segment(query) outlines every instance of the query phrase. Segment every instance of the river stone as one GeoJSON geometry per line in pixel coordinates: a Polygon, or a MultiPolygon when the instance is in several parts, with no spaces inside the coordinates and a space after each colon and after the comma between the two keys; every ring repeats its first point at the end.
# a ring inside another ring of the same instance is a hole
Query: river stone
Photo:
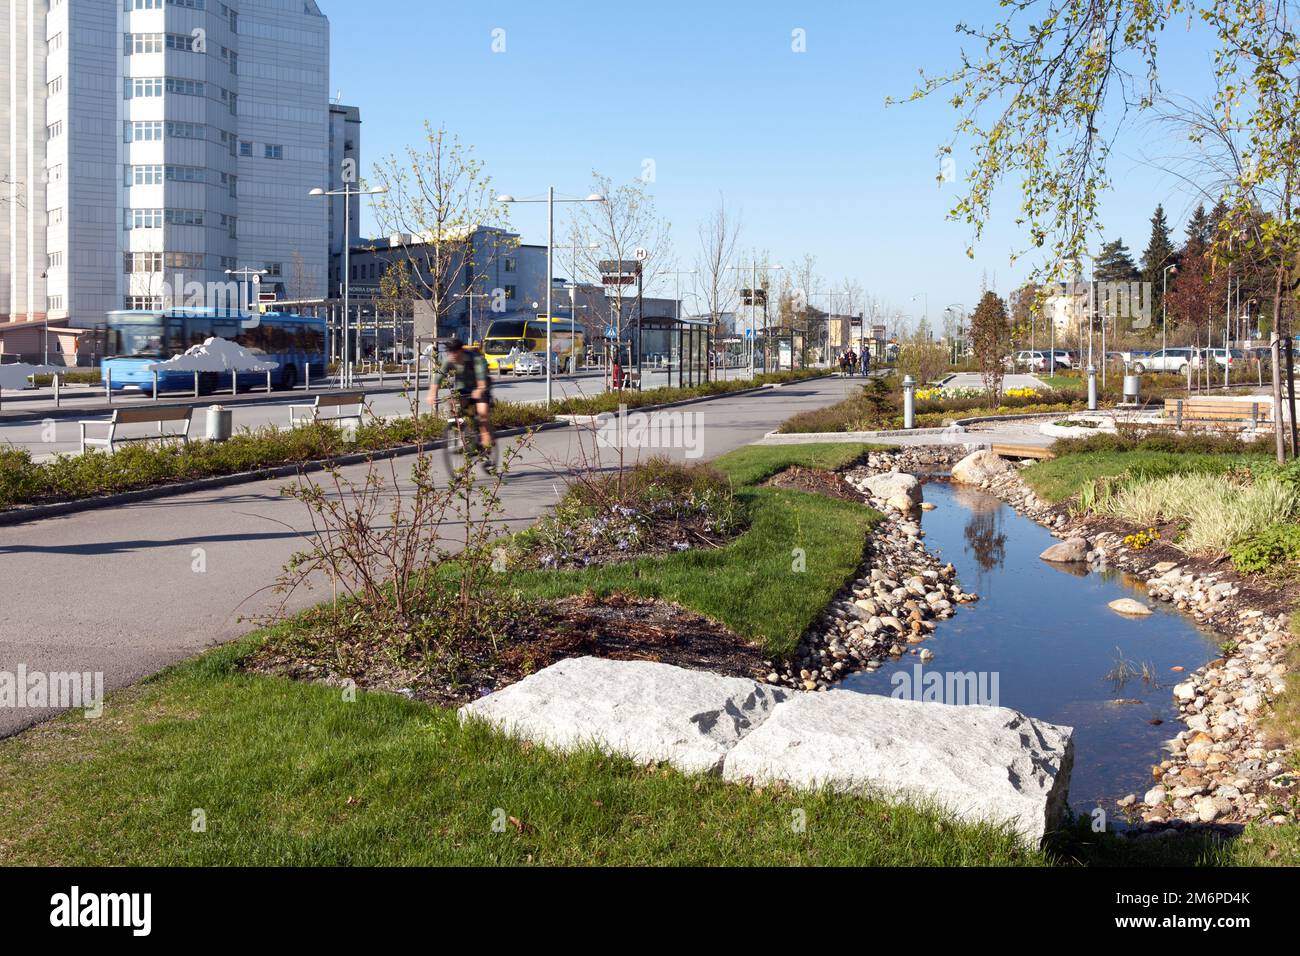
{"type": "Polygon", "coordinates": [[[643,661],[617,661],[591,656],[561,661],[459,709],[461,719],[478,718],[507,733],[560,750],[572,750],[592,745],[640,761],[664,761],[684,772],[717,772],[728,749],[768,717],[776,704],[788,696],[788,692],[749,680],[643,661]]]}
{"type": "Polygon", "coordinates": [[[1129,598],[1121,598],[1109,602],[1108,607],[1122,615],[1136,617],[1148,616],[1153,613],[1148,606],[1136,600],[1129,598]]]}
{"type": "Polygon", "coordinates": [[[1046,832],[1059,824],[1065,809],[1073,757],[1072,728],[1042,722],[1007,708],[977,705],[957,706],[833,690],[825,693],[799,694],[780,704],[757,729],[744,736],[723,762],[724,779],[765,784],[779,782],[800,790],[830,789],[937,805],[964,820],[1007,824],[1031,845],[1037,845],[1046,832]]]}
{"type": "Polygon", "coordinates": [[[961,483],[978,485],[1014,468],[1012,464],[989,450],[985,449],[976,451],[962,459],[953,466],[951,474],[953,480],[961,483]]]}
{"type": "Polygon", "coordinates": [[[1041,559],[1049,562],[1060,563],[1076,563],[1085,562],[1089,547],[1086,539],[1079,537],[1074,537],[1050,546],[1039,555],[1041,559]]]}
{"type": "Polygon", "coordinates": [[[872,497],[888,500],[899,498],[905,499],[912,506],[919,504],[922,499],[922,489],[918,480],[912,475],[896,471],[893,471],[866,477],[863,481],[863,486],[872,497]]]}

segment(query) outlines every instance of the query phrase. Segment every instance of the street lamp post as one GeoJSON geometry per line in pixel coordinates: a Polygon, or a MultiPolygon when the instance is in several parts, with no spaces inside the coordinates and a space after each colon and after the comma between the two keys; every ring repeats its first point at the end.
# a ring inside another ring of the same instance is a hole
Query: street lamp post
{"type": "Polygon", "coordinates": [[[468,340],[469,344],[473,344],[473,301],[477,298],[491,298],[491,293],[477,293],[472,291],[467,293],[455,293],[453,298],[464,299],[468,300],[468,311],[469,321],[468,340]]]}
{"type": "Polygon", "coordinates": [[[1162,269],[1162,351],[1167,350],[1167,278],[1169,273],[1178,271],[1176,263],[1172,263],[1162,269]]]}
{"type": "Polygon", "coordinates": [[[606,198],[599,194],[593,193],[584,198],[567,198],[556,199],[554,186],[548,186],[546,199],[537,198],[517,199],[509,194],[500,194],[496,200],[504,204],[545,202],[547,206],[548,235],[547,240],[547,270],[545,295],[546,313],[547,344],[545,401],[548,408],[552,402],[553,388],[551,363],[552,345],[552,316],[554,237],[554,206],[556,202],[605,202],[606,198]]]}
{"type": "MultiPolygon", "coordinates": [[[[751,379],[755,372],[755,349],[753,344],[756,340],[757,276],[757,258],[753,257],[750,268],[751,274],[750,301],[751,315],[750,327],[751,341],[750,355],[751,359],[751,379]]],[[[768,323],[767,290],[764,290],[764,350],[765,358],[764,371],[768,371],[768,362],[767,353],[768,343],[767,339],[768,323]]],[[[784,267],[778,264],[765,266],[768,271],[781,271],[784,267]]],[[[747,268],[742,265],[729,267],[738,271],[747,268]]]]}
{"type": "Polygon", "coordinates": [[[318,187],[310,190],[309,196],[318,197],[344,196],[344,237],[342,271],[343,281],[342,349],[341,354],[340,385],[346,388],[352,384],[352,366],[349,353],[350,245],[351,200],[353,196],[382,194],[388,192],[387,187],[378,187],[367,189],[354,188],[345,183],[342,189],[328,190],[318,187]]]}

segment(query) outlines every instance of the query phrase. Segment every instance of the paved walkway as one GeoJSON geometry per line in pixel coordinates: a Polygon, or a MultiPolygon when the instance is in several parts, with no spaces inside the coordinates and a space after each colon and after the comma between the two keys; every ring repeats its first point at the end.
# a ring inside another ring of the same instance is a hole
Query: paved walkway
{"type": "MultiPolygon", "coordinates": [[[[118,688],[214,644],[230,640],[252,629],[241,617],[265,613],[275,601],[264,589],[303,542],[300,533],[309,527],[303,506],[278,494],[286,480],[273,480],[205,491],[0,528],[0,577],[4,606],[0,622],[0,672],[15,672],[21,663],[30,671],[104,672],[106,689],[118,688]]],[[[859,385],[839,379],[825,379],[697,404],[680,410],[699,415],[702,455],[707,459],[754,441],[791,415],[838,401],[859,385]]],[[[561,494],[572,467],[591,455],[590,433],[575,427],[541,432],[512,473],[504,492],[505,522],[512,529],[532,523],[561,494]]],[[[0,709],[0,737],[50,715],[46,711],[0,709]]],[[[292,606],[306,606],[324,594],[299,594],[292,606]]],[[[361,480],[366,466],[343,468],[344,477],[361,480]]],[[[680,448],[660,452],[680,460],[686,453],[680,448]]],[[[605,449],[602,465],[611,467],[617,459],[605,449]]],[[[402,458],[397,465],[404,474],[413,459],[402,458]]]]}

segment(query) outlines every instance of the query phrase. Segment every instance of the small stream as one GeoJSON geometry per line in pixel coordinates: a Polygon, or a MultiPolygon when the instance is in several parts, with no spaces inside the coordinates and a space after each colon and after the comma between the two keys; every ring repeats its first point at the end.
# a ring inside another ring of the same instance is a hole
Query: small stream
{"type": "MultiPolygon", "coordinates": [[[[925,483],[925,498],[937,507],[922,516],[926,547],[956,567],[962,587],[981,596],[978,603],[963,606],[922,645],[936,655],[923,672],[977,672],[988,687],[996,674],[999,705],[1075,729],[1075,761],[1070,786],[1070,807],[1081,813],[1101,804],[1112,814],[1115,800],[1135,791],[1140,796],[1151,784],[1150,766],[1164,758],[1164,742],[1182,730],[1172,698],[1172,686],[1219,654],[1216,637],[1157,601],[1152,616],[1133,620],[1113,612],[1106,604],[1119,597],[1146,598],[1142,584],[1116,572],[1088,573],[1084,568],[1050,564],[1038,555],[1057,540],[1048,531],[985,492],[940,480],[925,483]],[[1122,658],[1134,673],[1126,679],[1109,678],[1122,658]],[[1143,664],[1155,681],[1143,679],[1143,664]]],[[[874,673],[861,672],[847,678],[842,687],[861,692],[889,695],[894,691],[893,674],[914,674],[919,658],[909,654],[874,673]]]]}

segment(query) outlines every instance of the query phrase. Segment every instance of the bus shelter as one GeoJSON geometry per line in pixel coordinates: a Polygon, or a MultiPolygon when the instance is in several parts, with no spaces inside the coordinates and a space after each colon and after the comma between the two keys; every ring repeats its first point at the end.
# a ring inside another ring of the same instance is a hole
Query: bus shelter
{"type": "Polygon", "coordinates": [[[763,352],[771,366],[771,370],[776,371],[802,368],[805,364],[804,359],[807,334],[802,330],[786,326],[760,330],[759,334],[763,352]]]}
{"type": "Polygon", "coordinates": [[[681,387],[702,384],[710,380],[711,329],[709,320],[671,317],[644,317],[640,323],[639,353],[642,357],[643,367],[648,370],[666,370],[668,377],[667,385],[681,387]]]}

